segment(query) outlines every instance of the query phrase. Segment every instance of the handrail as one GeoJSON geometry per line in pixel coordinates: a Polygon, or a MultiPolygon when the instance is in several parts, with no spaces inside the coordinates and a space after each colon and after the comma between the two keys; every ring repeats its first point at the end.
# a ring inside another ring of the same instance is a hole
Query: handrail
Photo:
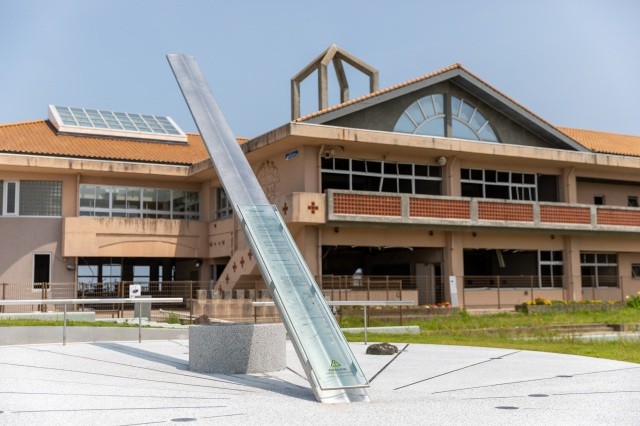
{"type": "MultiPolygon", "coordinates": [[[[364,343],[368,344],[367,333],[367,306],[413,306],[416,304],[411,300],[389,301],[336,301],[326,300],[327,305],[332,306],[362,306],[364,311],[364,343]]],[[[253,307],[260,307],[275,306],[274,302],[262,301],[257,301],[253,302],[253,307]]]]}
{"type": "Polygon", "coordinates": [[[17,305],[46,304],[51,305],[70,304],[74,305],[95,304],[108,304],[131,303],[180,303],[185,302],[183,298],[175,297],[177,298],[122,298],[100,299],[33,299],[11,300],[0,300],[0,306],[17,305]]]}
{"type": "MultiPolygon", "coordinates": [[[[131,303],[137,304],[162,303],[182,303],[185,299],[178,297],[174,298],[123,298],[101,299],[43,299],[21,300],[0,300],[0,306],[19,305],[46,304],[53,305],[64,305],[63,322],[63,345],[66,345],[67,335],[66,329],[67,327],[67,305],[102,304],[131,303]]],[[[142,343],[141,334],[142,312],[139,308],[138,327],[138,331],[139,343],[142,343]]]]}

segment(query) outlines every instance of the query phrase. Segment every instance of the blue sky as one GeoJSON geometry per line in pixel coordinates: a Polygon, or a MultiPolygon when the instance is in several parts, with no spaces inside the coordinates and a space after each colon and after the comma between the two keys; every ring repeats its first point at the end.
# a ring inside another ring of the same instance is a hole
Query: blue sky
{"type": "MultiPolygon", "coordinates": [[[[640,135],[640,2],[633,0],[486,0],[482,1],[378,0],[269,1],[175,0],[0,0],[0,123],[46,118],[48,104],[97,108],[172,116],[187,132],[196,129],[166,61],[166,53],[185,53],[196,57],[235,134],[250,138],[290,121],[290,78],[333,42],[380,70],[380,88],[428,73],[457,62],[555,125],[640,135]]],[[[303,114],[315,109],[315,80],[303,85],[303,114]]],[[[352,96],[365,93],[365,79],[350,81],[352,96]]],[[[330,89],[338,88],[332,79],[330,89]]]]}

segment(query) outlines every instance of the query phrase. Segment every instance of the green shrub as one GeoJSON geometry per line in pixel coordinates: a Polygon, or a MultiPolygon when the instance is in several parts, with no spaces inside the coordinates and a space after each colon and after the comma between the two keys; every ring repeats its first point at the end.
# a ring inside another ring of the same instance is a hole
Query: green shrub
{"type": "Polygon", "coordinates": [[[627,302],[627,306],[631,308],[640,309],[640,291],[638,291],[636,296],[631,297],[627,295],[626,298],[627,302]]]}
{"type": "Polygon", "coordinates": [[[171,312],[173,313],[169,313],[167,320],[168,323],[171,324],[180,324],[181,322],[180,318],[178,314],[171,312]]]}

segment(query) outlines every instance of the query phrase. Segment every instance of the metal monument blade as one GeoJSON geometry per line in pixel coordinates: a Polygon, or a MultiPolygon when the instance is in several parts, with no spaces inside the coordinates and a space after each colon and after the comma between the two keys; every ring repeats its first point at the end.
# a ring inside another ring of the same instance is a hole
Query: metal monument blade
{"type": "Polygon", "coordinates": [[[366,389],[370,385],[347,343],[309,269],[279,213],[277,208],[269,203],[255,175],[229,127],[196,61],[191,57],[179,54],[170,54],[167,58],[205,144],[218,175],[227,194],[255,256],[265,282],[286,328],[317,400],[326,403],[369,401],[366,389]]]}

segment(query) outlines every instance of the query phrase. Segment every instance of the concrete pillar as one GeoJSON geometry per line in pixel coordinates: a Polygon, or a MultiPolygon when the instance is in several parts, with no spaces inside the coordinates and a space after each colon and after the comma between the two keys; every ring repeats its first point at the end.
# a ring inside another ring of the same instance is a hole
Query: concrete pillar
{"type": "Polygon", "coordinates": [[[572,166],[568,168],[564,168],[562,171],[560,192],[561,202],[570,203],[577,203],[577,183],[576,179],[575,170],[572,166]]]}
{"type": "Polygon", "coordinates": [[[451,301],[451,296],[449,286],[448,284],[449,276],[455,276],[457,281],[457,289],[459,302],[462,306],[464,283],[463,281],[464,271],[463,248],[462,235],[458,232],[445,232],[445,246],[443,252],[444,259],[443,264],[443,277],[446,300],[451,301]]]}
{"type": "Polygon", "coordinates": [[[442,195],[453,196],[461,196],[460,167],[460,162],[457,157],[449,157],[443,169],[442,195]]]}
{"type": "Polygon", "coordinates": [[[565,236],[564,239],[563,262],[564,271],[563,284],[566,300],[575,301],[582,300],[581,263],[580,260],[580,251],[579,247],[575,241],[571,236],[565,236]]]}

